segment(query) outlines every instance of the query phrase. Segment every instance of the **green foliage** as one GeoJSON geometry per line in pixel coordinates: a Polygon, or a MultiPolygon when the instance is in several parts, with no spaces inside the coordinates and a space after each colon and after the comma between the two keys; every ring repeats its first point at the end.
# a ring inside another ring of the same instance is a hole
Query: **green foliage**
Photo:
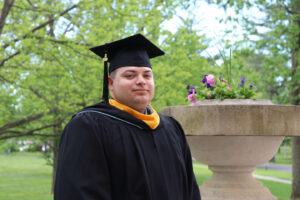
{"type": "MultiPolygon", "coordinates": [[[[196,93],[194,97],[200,100],[209,99],[249,99],[256,99],[259,94],[255,92],[256,84],[259,85],[259,81],[258,77],[260,76],[259,72],[252,66],[249,66],[250,62],[246,60],[246,56],[254,54],[250,53],[248,49],[243,49],[241,50],[233,50],[233,55],[230,49],[230,55],[231,56],[227,57],[225,51],[219,51],[219,54],[223,61],[221,65],[218,65],[215,58],[211,58],[212,62],[213,70],[213,74],[207,73],[207,71],[212,71],[211,69],[208,70],[198,78],[197,83],[193,85],[196,93]],[[246,80],[246,76],[252,78],[250,84],[248,81],[249,79],[246,80]],[[211,81],[207,80],[211,78],[211,81]]],[[[189,93],[192,93],[192,86],[189,90],[189,93]]]]}
{"type": "Polygon", "coordinates": [[[209,88],[205,87],[205,84],[203,84],[204,88],[205,89],[199,92],[200,96],[200,99],[222,99],[220,100],[227,99],[232,99],[237,98],[237,91],[232,90],[232,89],[226,81],[226,80],[219,81],[221,80],[217,79],[216,80],[216,85],[211,88],[209,88]]]}
{"type": "Polygon", "coordinates": [[[9,140],[8,141],[0,143],[0,153],[5,153],[7,154],[19,151],[19,149],[18,145],[15,141],[9,140]]]}
{"type": "MultiPolygon", "coordinates": [[[[203,36],[199,36],[190,26],[190,22],[187,19],[175,34],[165,31],[161,24],[175,15],[175,9],[181,7],[188,8],[190,4],[188,0],[142,1],[137,2],[132,0],[124,1],[94,1],[90,0],[74,1],[63,1],[53,0],[31,1],[21,0],[15,2],[7,16],[5,26],[0,34],[2,48],[0,52],[0,80],[1,84],[0,91],[1,100],[0,111],[0,139],[28,135],[32,137],[37,136],[44,136],[50,139],[60,134],[64,126],[74,113],[86,106],[99,102],[102,90],[103,64],[100,58],[89,51],[90,47],[122,38],[137,33],[142,33],[166,51],[167,55],[161,58],[155,59],[152,64],[154,70],[156,85],[156,95],[153,101],[154,107],[158,109],[165,106],[179,104],[184,104],[184,92],[178,92],[180,87],[193,75],[208,66],[207,62],[199,53],[206,48],[203,36]],[[42,115],[35,118],[36,115],[42,115]]],[[[0,1],[0,7],[3,7],[4,3],[0,1]]]]}
{"type": "Polygon", "coordinates": [[[206,47],[203,36],[198,36],[194,30],[190,30],[184,27],[180,27],[175,34],[165,31],[163,36],[167,37],[162,44],[162,48],[166,51],[166,55],[153,61],[154,69],[154,75],[156,87],[156,93],[152,103],[159,111],[161,107],[176,105],[186,104],[185,99],[186,94],[184,90],[182,90],[190,81],[195,82],[200,78],[202,70],[203,71],[210,67],[206,59],[199,55],[206,47]]]}
{"type": "Polygon", "coordinates": [[[240,86],[238,90],[237,91],[237,98],[244,99],[256,99],[256,95],[253,89],[253,86],[252,85],[248,86],[245,86],[245,84],[240,84],[240,86]]]}
{"type": "MultiPolygon", "coordinates": [[[[254,91],[253,86],[252,84],[248,85],[246,85],[245,81],[245,77],[242,77],[243,81],[237,85],[230,85],[228,81],[220,77],[216,79],[214,75],[214,80],[215,84],[213,85],[209,85],[209,86],[206,84],[210,84],[206,80],[206,75],[204,79],[205,80],[201,87],[196,87],[195,92],[196,92],[195,96],[196,98],[201,100],[208,99],[221,99],[219,100],[228,99],[256,99],[256,94],[254,91]]],[[[213,75],[207,75],[209,76],[207,77],[211,76],[213,75]]]]}

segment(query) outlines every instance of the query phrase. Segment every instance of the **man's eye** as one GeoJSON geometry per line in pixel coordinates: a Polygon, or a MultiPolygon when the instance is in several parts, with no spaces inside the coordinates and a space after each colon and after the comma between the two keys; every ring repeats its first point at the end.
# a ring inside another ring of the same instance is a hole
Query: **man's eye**
{"type": "Polygon", "coordinates": [[[125,77],[130,78],[134,77],[133,76],[132,74],[128,74],[126,75],[125,76],[125,77]]]}

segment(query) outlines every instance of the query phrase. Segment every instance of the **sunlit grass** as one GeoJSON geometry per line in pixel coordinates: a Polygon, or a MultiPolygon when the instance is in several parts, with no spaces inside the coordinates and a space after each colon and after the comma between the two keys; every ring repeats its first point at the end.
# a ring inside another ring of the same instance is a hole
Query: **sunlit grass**
{"type": "Polygon", "coordinates": [[[44,160],[39,154],[25,153],[16,153],[8,155],[0,154],[0,200],[52,200],[54,195],[51,195],[51,182],[52,178],[51,173],[51,167],[46,165],[44,160]]]}
{"type": "MultiPolygon", "coordinates": [[[[37,153],[16,153],[8,155],[0,154],[0,200],[52,200],[53,196],[51,193],[52,168],[46,164],[46,161],[37,153]]],[[[278,200],[288,200],[291,192],[291,185],[287,184],[257,179],[260,181],[267,187],[269,188],[272,194],[278,197],[278,200]]],[[[194,170],[198,184],[201,185],[203,182],[211,177],[212,173],[206,166],[194,161],[194,170]]],[[[291,180],[291,173],[262,169],[256,169],[255,174],[266,176],[270,176],[287,180],[291,180]]]]}
{"type": "Polygon", "coordinates": [[[256,179],[262,182],[271,192],[272,194],[278,198],[278,200],[288,200],[291,198],[289,198],[291,194],[291,184],[288,184],[271,181],[258,179],[256,179]]]}
{"type": "Polygon", "coordinates": [[[277,171],[265,169],[260,168],[255,170],[254,174],[266,176],[273,177],[286,180],[292,180],[292,173],[286,172],[277,171]]]}

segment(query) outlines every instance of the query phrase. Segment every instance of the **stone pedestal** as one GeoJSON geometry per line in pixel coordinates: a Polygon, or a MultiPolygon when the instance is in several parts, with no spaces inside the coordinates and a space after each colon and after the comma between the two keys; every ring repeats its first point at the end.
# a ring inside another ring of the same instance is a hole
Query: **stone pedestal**
{"type": "Polygon", "coordinates": [[[188,141],[194,158],[202,163],[207,164],[209,168],[213,173],[212,177],[208,180],[204,182],[200,188],[201,194],[203,200],[277,200],[262,183],[253,178],[252,174],[258,164],[262,164],[270,160],[277,150],[285,136],[202,136],[187,136],[188,141]]]}
{"type": "Polygon", "coordinates": [[[222,200],[226,199],[235,200],[276,200],[276,197],[273,196],[268,189],[264,187],[262,183],[254,179],[251,174],[255,168],[251,167],[238,167],[210,166],[209,169],[211,169],[214,175],[208,180],[200,187],[201,195],[203,200],[222,200]]]}
{"type": "Polygon", "coordinates": [[[263,184],[253,178],[252,173],[257,165],[265,163],[273,157],[279,148],[284,136],[300,136],[300,106],[285,106],[273,105],[270,101],[254,100],[208,100],[192,106],[178,106],[163,108],[162,113],[173,117],[179,121],[185,131],[192,152],[192,156],[200,162],[208,165],[213,174],[211,178],[203,183],[200,188],[202,200],[277,200],[263,184]]]}

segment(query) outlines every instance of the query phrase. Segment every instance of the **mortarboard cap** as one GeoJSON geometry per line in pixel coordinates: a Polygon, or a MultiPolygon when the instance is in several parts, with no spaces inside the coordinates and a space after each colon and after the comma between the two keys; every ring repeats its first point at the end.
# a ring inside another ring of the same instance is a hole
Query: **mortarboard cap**
{"type": "Polygon", "coordinates": [[[102,45],[90,48],[90,50],[99,56],[104,59],[104,72],[103,95],[103,100],[108,104],[108,92],[107,69],[107,62],[111,63],[110,64],[109,69],[109,73],[121,67],[127,66],[146,67],[151,68],[150,59],[159,56],[164,55],[164,52],[145,37],[141,34],[137,34],[126,38],[102,45]]]}
{"type": "Polygon", "coordinates": [[[154,44],[141,34],[137,34],[132,36],[119,40],[99,46],[93,47],[89,49],[102,58],[104,58],[107,52],[108,62],[110,63],[109,70],[110,73],[116,69],[120,67],[128,66],[147,67],[151,67],[149,59],[159,56],[163,55],[165,53],[154,44]]]}

